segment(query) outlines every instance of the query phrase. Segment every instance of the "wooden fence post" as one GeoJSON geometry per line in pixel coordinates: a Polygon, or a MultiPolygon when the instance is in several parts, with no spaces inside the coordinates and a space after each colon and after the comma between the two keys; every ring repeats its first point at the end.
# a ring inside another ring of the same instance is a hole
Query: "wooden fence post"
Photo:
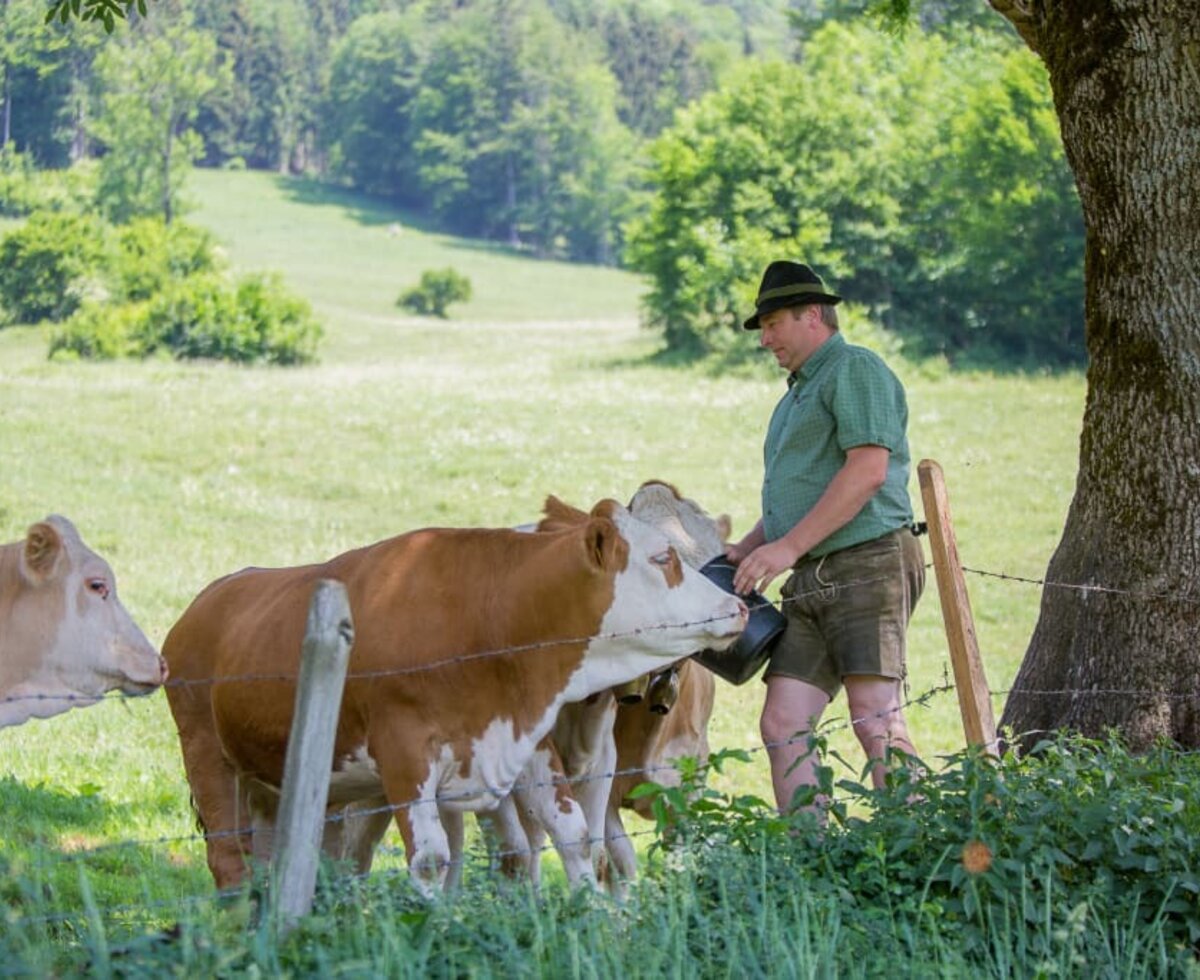
{"type": "Polygon", "coordinates": [[[271,895],[274,923],[281,936],[312,909],[329,786],[331,761],[350,651],[354,637],[349,602],[343,583],[325,578],[317,583],[310,604],[302,650],[292,729],[289,737],[273,853],[271,895]]]}
{"type": "Polygon", "coordinates": [[[997,735],[990,693],[981,659],[965,581],[952,525],[943,475],[940,464],[925,458],[918,464],[918,475],[929,533],[932,556],[956,687],[967,744],[982,745],[989,754],[997,755],[997,735]]]}

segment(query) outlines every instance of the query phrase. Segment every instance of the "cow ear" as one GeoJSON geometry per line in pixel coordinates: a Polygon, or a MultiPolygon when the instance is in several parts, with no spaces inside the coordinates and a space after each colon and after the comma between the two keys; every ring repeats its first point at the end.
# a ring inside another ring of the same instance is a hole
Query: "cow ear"
{"type": "Polygon", "coordinates": [[[40,584],[52,577],[64,550],[64,542],[58,530],[49,522],[39,522],[28,529],[21,562],[23,574],[33,583],[40,584]]]}
{"type": "Polygon", "coordinates": [[[543,508],[544,516],[537,526],[538,531],[556,530],[584,523],[587,519],[587,515],[583,512],[552,495],[548,495],[543,508]]]}
{"type": "Polygon", "coordinates": [[[584,539],[585,553],[590,563],[598,570],[603,571],[614,567],[614,560],[623,541],[615,524],[607,518],[593,516],[586,526],[584,539]]]}
{"type": "Polygon", "coordinates": [[[730,539],[732,532],[732,523],[729,514],[721,514],[716,519],[717,528],[722,541],[726,542],[730,539]]]}

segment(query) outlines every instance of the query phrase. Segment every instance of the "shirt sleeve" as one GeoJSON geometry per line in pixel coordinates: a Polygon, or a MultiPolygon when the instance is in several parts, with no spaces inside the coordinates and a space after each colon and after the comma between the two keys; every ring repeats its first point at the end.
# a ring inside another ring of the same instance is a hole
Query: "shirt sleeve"
{"type": "Polygon", "coordinates": [[[893,453],[904,444],[907,410],[904,390],[898,379],[883,361],[867,350],[845,359],[834,379],[829,406],[836,421],[836,440],[843,452],[863,445],[879,445],[893,453]]]}

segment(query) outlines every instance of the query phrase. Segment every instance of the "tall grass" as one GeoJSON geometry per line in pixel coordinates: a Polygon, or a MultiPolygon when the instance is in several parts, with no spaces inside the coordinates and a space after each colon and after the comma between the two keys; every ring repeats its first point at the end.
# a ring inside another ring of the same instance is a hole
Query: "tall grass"
{"type": "MultiPolygon", "coordinates": [[[[542,262],[506,250],[434,234],[369,200],[263,174],[197,172],[195,220],[213,227],[238,270],[278,268],[313,304],[328,329],[319,364],[290,370],[160,361],[96,364],[47,362],[44,330],[19,326],[0,331],[0,540],[14,540],[49,511],[66,514],[115,567],[123,600],[157,643],[194,595],[213,578],[243,566],[310,562],[424,524],[508,526],[535,518],[548,492],[585,506],[606,495],[625,499],[645,478],[667,478],[714,512],[728,512],[738,535],[757,517],[763,429],[782,382],[767,363],[735,369],[669,366],[654,357],[658,341],[637,325],[640,281],[621,271],[542,262]],[[450,265],[472,278],[474,298],[443,323],[402,316],[393,301],[426,268],[450,265]]],[[[38,858],[130,840],[171,840],[149,847],[118,847],[89,867],[94,898],[103,904],[157,902],[208,889],[174,731],[162,695],[134,702],[112,703],[1,732],[0,833],[6,853],[36,877],[38,858]]],[[[897,363],[909,387],[913,459],[936,458],[945,470],[962,559],[975,569],[1037,579],[1047,567],[1072,490],[1084,385],[1080,376],[958,376],[932,367],[897,363]]],[[[969,586],[988,678],[995,692],[1004,692],[1015,674],[1037,614],[1039,588],[1002,578],[972,576],[969,586]]],[[[758,681],[736,688],[721,683],[709,738],[716,748],[750,748],[752,763],[714,778],[720,790],[769,796],[766,760],[757,749],[758,681]]],[[[933,575],[910,632],[910,690],[916,697],[950,676],[933,575]]],[[[908,712],[918,750],[932,762],[963,745],[954,695],[941,694],[908,712]]],[[[817,953],[837,911],[800,904],[788,911],[787,930],[810,922],[817,953]]],[[[46,869],[61,899],[78,908],[88,900],[79,875],[46,869]]],[[[856,759],[849,733],[834,731],[830,746],[856,759]]],[[[808,962],[793,943],[794,965],[808,962]]]]}

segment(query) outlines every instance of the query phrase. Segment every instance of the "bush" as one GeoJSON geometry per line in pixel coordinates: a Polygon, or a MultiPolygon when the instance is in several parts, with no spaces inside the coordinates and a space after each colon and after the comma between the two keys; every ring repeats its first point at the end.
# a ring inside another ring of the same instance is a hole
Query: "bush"
{"type": "Polygon", "coordinates": [[[396,304],[419,315],[429,315],[445,318],[447,309],[451,303],[468,301],[471,297],[472,291],[470,280],[452,268],[438,270],[428,270],[422,273],[419,283],[401,294],[396,304]]]}
{"type": "MultiPolygon", "coordinates": [[[[895,768],[886,789],[877,792],[849,779],[835,781],[831,767],[820,767],[821,793],[835,799],[824,834],[817,832],[808,813],[785,819],[759,798],[732,797],[689,786],[661,791],[653,802],[663,824],[669,819],[674,836],[723,866],[698,869],[697,899],[703,906],[723,900],[704,883],[720,881],[729,851],[765,858],[768,891],[800,889],[841,902],[844,912],[910,922],[952,938],[966,956],[984,962],[994,951],[995,931],[1006,923],[1017,930],[1038,923],[1075,923],[1096,914],[1139,935],[1160,937],[1170,955],[1187,957],[1200,941],[1200,755],[1161,745],[1142,755],[1132,755],[1116,738],[1102,742],[1067,736],[1043,742],[1029,756],[992,759],[972,750],[952,757],[944,769],[914,784],[906,767],[895,768]],[[700,795],[696,803],[686,801],[689,790],[700,795]]],[[[1054,955],[1050,948],[1027,950],[1032,958],[1054,955]]],[[[712,759],[718,768],[729,756],[718,752],[712,759]]],[[[1053,939],[1053,929],[1035,941],[1053,939]]]]}
{"type": "Polygon", "coordinates": [[[106,264],[107,227],[94,216],[41,211],[31,215],[24,224],[0,239],[0,302],[11,321],[29,323],[64,320],[78,309],[90,284],[98,284],[106,264]]]}
{"type": "Polygon", "coordinates": [[[277,275],[259,274],[244,277],[231,287],[215,275],[199,275],[177,282],[148,302],[138,335],[144,355],[163,348],[179,359],[204,358],[283,364],[303,363],[312,359],[322,332],[307,302],[287,292],[277,275]]]}
{"type": "Polygon", "coordinates": [[[141,355],[144,351],[138,338],[145,315],[145,304],[107,304],[90,302],[84,304],[74,315],[51,333],[49,356],[56,359],[77,358],[104,360],[141,355]]]}
{"type": "Polygon", "coordinates": [[[32,161],[28,155],[18,152],[9,145],[0,150],[0,214],[8,216],[22,216],[35,209],[36,196],[33,180],[35,172],[32,161]]]}
{"type": "Polygon", "coordinates": [[[41,210],[83,212],[94,195],[94,166],[89,162],[80,163],[68,170],[38,170],[31,157],[14,149],[11,143],[0,150],[0,215],[19,217],[41,210]]]}
{"type": "Polygon", "coordinates": [[[312,361],[322,330],[306,301],[288,292],[276,275],[249,275],[232,284],[216,274],[203,274],[173,281],[149,300],[122,304],[88,304],[51,336],[50,355],[104,359],[165,353],[177,359],[221,359],[244,363],[259,362],[288,365],[312,361]]]}
{"type": "Polygon", "coordinates": [[[213,235],[207,230],[177,220],[168,225],[159,217],[133,219],[129,224],[120,227],[118,234],[119,260],[116,271],[117,291],[126,300],[147,299],[165,288],[170,281],[217,270],[213,235]]]}

